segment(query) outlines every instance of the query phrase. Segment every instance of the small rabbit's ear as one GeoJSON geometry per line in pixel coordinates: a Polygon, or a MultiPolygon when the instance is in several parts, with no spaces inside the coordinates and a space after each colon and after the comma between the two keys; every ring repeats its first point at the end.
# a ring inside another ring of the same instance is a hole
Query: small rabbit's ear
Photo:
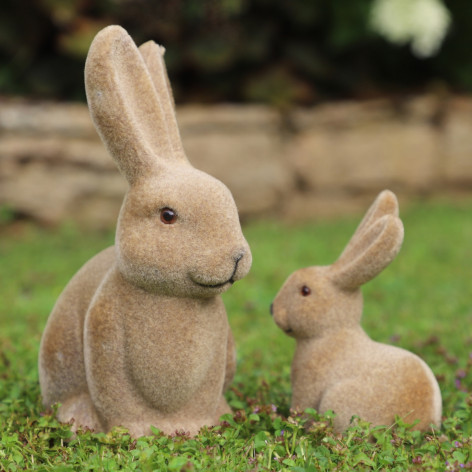
{"type": "Polygon", "coordinates": [[[369,281],[390,264],[400,250],[403,240],[404,232],[403,225],[398,216],[398,204],[395,195],[389,191],[384,191],[378,197],[367,213],[340,257],[332,266],[333,278],[338,285],[347,288],[354,289],[369,281]]]}
{"type": "Polygon", "coordinates": [[[148,41],[140,46],[139,50],[147,66],[157,94],[160,99],[165,121],[168,127],[169,136],[174,154],[186,160],[186,157],[181,138],[175,111],[175,104],[171,87],[164,60],[165,48],[157,44],[153,41],[148,41]]]}
{"type": "Polygon", "coordinates": [[[353,258],[357,257],[359,249],[358,248],[360,242],[363,238],[363,233],[376,221],[383,216],[386,215],[398,216],[399,212],[398,201],[394,193],[389,190],[383,190],[377,197],[365,215],[342,253],[338,259],[338,263],[346,262],[353,258]]]}
{"type": "Polygon", "coordinates": [[[85,81],[87,98],[92,118],[99,134],[127,180],[132,184],[140,175],[159,170],[162,160],[176,160],[166,122],[166,116],[146,65],[141,54],[131,38],[122,27],[114,25],[105,28],[97,34],[90,47],[85,66],[85,81]]]}
{"type": "Polygon", "coordinates": [[[340,258],[347,256],[350,251],[350,246],[356,244],[357,238],[361,236],[363,232],[375,221],[385,215],[399,216],[399,212],[398,201],[394,193],[389,190],[383,190],[377,197],[358,226],[348,245],[347,245],[340,258]]]}

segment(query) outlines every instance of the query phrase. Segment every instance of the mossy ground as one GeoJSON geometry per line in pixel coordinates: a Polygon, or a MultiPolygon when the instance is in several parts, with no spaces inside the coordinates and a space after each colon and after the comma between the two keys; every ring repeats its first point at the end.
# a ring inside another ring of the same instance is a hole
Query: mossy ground
{"type": "Polygon", "coordinates": [[[12,222],[0,229],[0,470],[233,470],[472,470],[472,200],[459,205],[449,202],[421,203],[404,210],[405,240],[402,250],[391,266],[364,288],[365,304],[363,326],[372,338],[406,348],[418,354],[431,366],[439,381],[443,397],[444,417],[442,429],[424,434],[415,433],[402,423],[372,429],[358,421],[343,435],[334,434],[330,425],[330,415],[320,416],[314,411],[309,412],[315,421],[309,429],[303,428],[304,419],[290,411],[290,363],[295,343],[275,326],[269,314],[270,303],[287,276],[298,267],[332,263],[354,231],[358,218],[293,225],[267,221],[248,224],[244,230],[253,252],[254,264],[248,277],[231,288],[224,297],[238,349],[238,372],[227,397],[236,414],[226,417],[221,426],[202,431],[198,437],[191,439],[182,434],[171,438],[156,432],[152,437],[133,440],[121,429],[106,435],[83,432],[72,439],[69,428],[43,412],[38,384],[37,355],[42,330],[55,300],[71,276],[92,255],[113,242],[113,233],[86,233],[70,225],[54,231],[12,222]]]}

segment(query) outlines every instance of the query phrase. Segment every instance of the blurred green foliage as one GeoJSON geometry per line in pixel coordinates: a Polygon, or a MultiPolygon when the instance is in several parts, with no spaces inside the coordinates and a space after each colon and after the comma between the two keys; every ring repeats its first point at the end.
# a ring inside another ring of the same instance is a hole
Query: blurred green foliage
{"type": "Polygon", "coordinates": [[[400,47],[388,43],[369,28],[369,14],[373,0],[358,0],[351,2],[340,0],[85,0],[1,0],[0,5],[0,93],[63,99],[84,100],[83,65],[88,47],[95,33],[107,24],[119,24],[126,28],[137,43],[153,39],[167,48],[166,60],[178,102],[210,102],[223,101],[268,103],[281,108],[296,104],[312,104],[328,98],[365,98],[387,93],[422,91],[441,81],[455,92],[472,91],[472,63],[469,59],[469,46],[472,41],[472,2],[468,0],[445,0],[452,16],[452,27],[440,51],[435,57],[424,59],[415,58],[407,46],[400,47]]]}

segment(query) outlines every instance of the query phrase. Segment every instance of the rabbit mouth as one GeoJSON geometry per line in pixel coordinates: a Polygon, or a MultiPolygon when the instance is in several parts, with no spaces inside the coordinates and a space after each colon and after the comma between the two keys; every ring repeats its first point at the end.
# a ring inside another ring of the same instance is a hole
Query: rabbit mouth
{"type": "Polygon", "coordinates": [[[192,280],[194,283],[201,287],[208,288],[219,288],[223,287],[228,283],[232,285],[234,282],[233,278],[231,277],[230,279],[224,282],[216,284],[206,284],[198,282],[199,281],[192,280]]]}
{"type": "Polygon", "coordinates": [[[190,277],[193,282],[197,285],[201,287],[208,288],[221,288],[228,284],[232,285],[235,281],[234,276],[235,278],[238,267],[239,262],[242,258],[242,256],[240,256],[236,259],[234,268],[230,278],[223,282],[214,284],[200,282],[191,277],[190,277]]]}

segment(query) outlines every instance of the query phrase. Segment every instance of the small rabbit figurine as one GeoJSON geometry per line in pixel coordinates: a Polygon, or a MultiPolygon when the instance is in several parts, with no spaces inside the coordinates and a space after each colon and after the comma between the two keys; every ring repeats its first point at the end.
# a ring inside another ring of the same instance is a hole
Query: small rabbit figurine
{"type": "Polygon", "coordinates": [[[85,67],[85,83],[90,112],[98,132],[129,184],[117,224],[116,244],[93,257],[71,280],[57,301],[47,323],[40,346],[39,373],[43,403],[47,407],[59,402],[58,420],[72,423],[75,430],[80,426],[105,432],[118,425],[128,428],[133,437],[151,434],[151,424],[169,435],[180,429],[194,435],[205,425],[215,425],[221,415],[231,411],[222,394],[233,378],[235,367],[234,343],[220,294],[249,272],[252,254],[242,233],[235,203],[228,189],[219,181],[192,167],[185,156],[178,129],[173,100],[163,59],[164,49],[151,41],[137,48],[125,30],[118,26],[109,26],[97,34],[90,48],[85,67]]]}
{"type": "Polygon", "coordinates": [[[291,372],[292,390],[292,408],[299,409],[314,408],[320,412],[335,411],[334,429],[342,433],[349,425],[352,417],[356,415],[374,425],[391,425],[397,415],[410,424],[417,420],[416,429],[427,430],[431,424],[440,425],[442,406],[441,395],[436,379],[428,366],[417,356],[400,348],[375,342],[369,338],[360,325],[363,303],[360,287],[381,272],[397,255],[403,240],[403,225],[398,216],[398,204],[395,195],[389,191],[383,191],[370,208],[338,260],[330,266],[309,267],[293,272],[275,298],[271,310],[276,324],[287,334],[297,341],[291,372]]]}

